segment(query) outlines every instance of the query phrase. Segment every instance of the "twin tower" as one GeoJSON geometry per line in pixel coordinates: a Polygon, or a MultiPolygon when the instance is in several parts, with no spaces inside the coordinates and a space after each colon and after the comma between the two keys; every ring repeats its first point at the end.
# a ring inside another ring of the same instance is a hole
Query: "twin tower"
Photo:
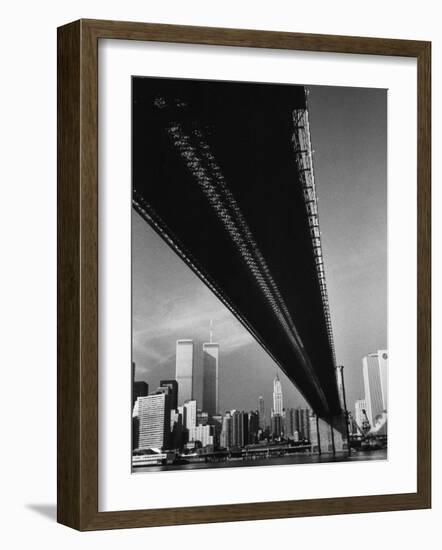
{"type": "MultiPolygon", "coordinates": [[[[203,343],[202,347],[203,357],[203,395],[202,410],[210,416],[218,415],[219,409],[219,344],[213,342],[212,321],[210,327],[210,337],[209,342],[203,343]]],[[[190,339],[181,339],[176,341],[176,373],[175,377],[178,384],[178,406],[182,406],[184,403],[193,399],[193,387],[194,365],[195,354],[194,353],[194,342],[190,339]]]]}

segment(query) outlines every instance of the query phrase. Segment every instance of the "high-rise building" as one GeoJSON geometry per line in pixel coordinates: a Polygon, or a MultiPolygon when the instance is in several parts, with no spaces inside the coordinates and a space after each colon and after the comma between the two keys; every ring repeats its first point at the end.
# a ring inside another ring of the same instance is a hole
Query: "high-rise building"
{"type": "Polygon", "coordinates": [[[214,444],[214,428],[209,425],[199,425],[192,427],[189,431],[189,442],[200,442],[202,447],[213,446],[214,444]]]}
{"type": "Polygon", "coordinates": [[[171,439],[170,448],[175,449],[180,449],[184,444],[186,442],[184,436],[183,413],[183,409],[181,406],[179,410],[171,410],[171,439]]]}
{"type": "Polygon", "coordinates": [[[138,398],[139,434],[138,447],[145,449],[152,448],[165,449],[169,448],[170,436],[170,416],[171,412],[170,405],[170,397],[168,393],[160,393],[138,398]]]}
{"type": "Polygon", "coordinates": [[[220,437],[220,448],[229,448],[232,446],[233,420],[230,412],[226,412],[222,420],[222,427],[220,437]]]}
{"type": "Polygon", "coordinates": [[[232,443],[231,441],[233,447],[242,447],[244,443],[244,424],[243,415],[240,411],[236,410],[231,410],[232,422],[232,443]]]}
{"type": "Polygon", "coordinates": [[[258,411],[250,411],[248,414],[248,444],[256,443],[258,439],[258,432],[260,428],[260,416],[258,411]]]}
{"type": "Polygon", "coordinates": [[[160,383],[160,387],[166,387],[170,388],[171,404],[171,408],[172,410],[176,410],[178,406],[178,383],[177,381],[172,379],[173,380],[161,380],[160,383]]]}
{"type": "Polygon", "coordinates": [[[207,412],[210,416],[217,415],[219,408],[219,344],[212,341],[213,340],[212,321],[210,323],[210,335],[209,342],[203,344],[203,410],[207,412]]]}
{"type": "Polygon", "coordinates": [[[206,412],[205,411],[197,410],[197,417],[196,421],[197,425],[205,425],[209,424],[209,414],[206,412]]]}
{"type": "Polygon", "coordinates": [[[219,356],[219,344],[215,343],[203,343],[203,410],[207,412],[211,416],[217,414],[219,406],[219,356]]]}
{"type": "Polygon", "coordinates": [[[187,401],[192,400],[193,396],[193,377],[194,355],[194,347],[193,340],[185,339],[181,339],[176,342],[176,373],[175,377],[178,384],[178,406],[182,405],[187,401]]]}
{"type": "Polygon", "coordinates": [[[378,358],[381,375],[381,382],[383,397],[384,409],[388,412],[388,350],[378,350],[378,358]]]}
{"type": "Polygon", "coordinates": [[[377,420],[387,408],[387,379],[388,357],[386,350],[369,354],[362,359],[363,367],[363,374],[365,395],[365,399],[367,407],[367,413],[370,424],[373,426],[377,420]]]}
{"type": "Polygon", "coordinates": [[[139,445],[139,417],[137,416],[133,416],[132,419],[132,450],[137,449],[139,445]]]}
{"type": "Polygon", "coordinates": [[[266,426],[265,409],[265,405],[263,396],[259,396],[259,427],[263,430],[265,430],[266,426]]]}
{"type": "Polygon", "coordinates": [[[288,408],[285,412],[285,420],[284,431],[286,438],[294,438],[295,434],[300,432],[298,432],[297,417],[297,413],[296,409],[292,408],[288,408]]]}
{"type": "Polygon", "coordinates": [[[183,406],[183,421],[184,427],[188,430],[196,426],[197,422],[197,404],[196,400],[190,400],[185,402],[183,406]]]}
{"type": "Polygon", "coordinates": [[[139,397],[143,397],[148,395],[149,393],[149,386],[146,382],[142,381],[135,381],[133,382],[132,393],[132,408],[138,398],[139,397]]]}
{"type": "Polygon", "coordinates": [[[283,433],[283,418],[282,414],[273,414],[271,418],[271,433],[273,437],[274,438],[278,439],[282,437],[283,433]]]}
{"type": "Polygon", "coordinates": [[[367,410],[367,404],[365,399],[360,399],[362,400],[357,400],[355,403],[355,421],[357,425],[360,429],[361,428],[363,427],[363,423],[365,419],[364,415],[363,410],[367,410]]]}
{"type": "Polygon", "coordinates": [[[311,425],[310,418],[310,410],[307,408],[302,408],[298,407],[295,412],[295,416],[296,432],[298,430],[299,438],[302,439],[310,440],[310,429],[311,425]]]}
{"type": "Polygon", "coordinates": [[[273,413],[278,415],[282,415],[283,409],[283,401],[282,388],[280,380],[277,373],[273,383],[273,413]]]}
{"type": "Polygon", "coordinates": [[[240,448],[244,446],[248,441],[248,414],[243,411],[233,410],[230,413],[232,421],[232,427],[231,446],[240,448]]]}

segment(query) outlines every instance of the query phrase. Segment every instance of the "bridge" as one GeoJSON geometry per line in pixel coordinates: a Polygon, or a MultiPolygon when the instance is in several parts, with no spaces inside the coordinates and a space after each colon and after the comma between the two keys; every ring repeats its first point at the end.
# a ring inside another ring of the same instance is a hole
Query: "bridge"
{"type": "Polygon", "coordinates": [[[342,414],[342,405],[336,377],[336,364],[321,244],[306,91],[303,86],[194,81],[154,78],[133,78],[133,207],[165,240],[243,324],[301,392],[317,416],[328,421],[342,414]]]}

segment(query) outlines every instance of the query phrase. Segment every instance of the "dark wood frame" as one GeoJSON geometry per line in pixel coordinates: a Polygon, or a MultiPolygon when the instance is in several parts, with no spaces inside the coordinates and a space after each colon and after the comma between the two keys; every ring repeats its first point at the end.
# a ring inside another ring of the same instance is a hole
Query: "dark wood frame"
{"type": "Polygon", "coordinates": [[[293,517],[427,508],[431,507],[431,375],[430,371],[431,319],[430,241],[431,97],[431,42],[415,41],[183,26],[92,20],[80,20],[58,28],[58,462],[58,522],[80,530],[90,530],[293,517]],[[98,512],[98,278],[97,213],[98,209],[97,174],[98,133],[97,120],[98,98],[98,40],[102,38],[296,50],[412,57],[417,58],[418,76],[418,200],[418,349],[417,404],[420,421],[418,432],[417,493],[225,505],[109,512],[98,512]]]}

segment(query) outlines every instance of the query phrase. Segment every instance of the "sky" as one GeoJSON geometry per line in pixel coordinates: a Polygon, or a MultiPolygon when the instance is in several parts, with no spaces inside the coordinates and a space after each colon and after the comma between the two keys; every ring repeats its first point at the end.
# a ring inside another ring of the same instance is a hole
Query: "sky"
{"type": "MultiPolygon", "coordinates": [[[[363,397],[362,356],[387,346],[387,95],[385,90],[311,86],[308,98],[311,136],[314,153],[314,169],[318,200],[319,218],[337,361],[344,366],[346,388],[349,408],[353,409],[355,400],[363,397]]],[[[194,388],[195,398],[201,403],[202,379],[201,346],[209,337],[209,322],[213,320],[214,340],[220,344],[220,410],[239,409],[250,410],[258,408],[258,397],[263,395],[268,415],[272,404],[273,379],[278,367],[233,315],[137,213],[133,210],[132,229],[133,326],[133,359],[136,364],[136,379],[148,382],[151,390],[155,390],[161,379],[174,378],[175,366],[175,344],[177,339],[192,338],[195,345],[195,369],[194,388]]],[[[279,369],[284,398],[284,407],[306,406],[305,400],[279,369]]]]}

